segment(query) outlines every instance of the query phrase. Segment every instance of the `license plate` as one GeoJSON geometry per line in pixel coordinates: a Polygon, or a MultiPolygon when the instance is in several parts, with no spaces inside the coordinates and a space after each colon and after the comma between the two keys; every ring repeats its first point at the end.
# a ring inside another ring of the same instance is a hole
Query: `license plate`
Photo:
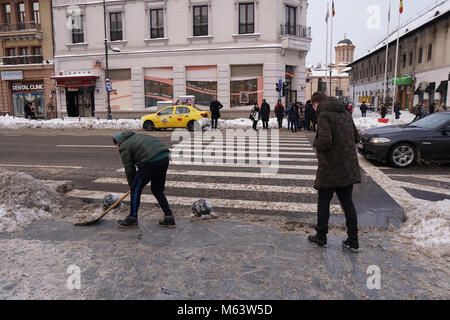
{"type": "Polygon", "coordinates": [[[358,143],[357,146],[358,149],[363,149],[363,145],[360,143],[358,143]]]}

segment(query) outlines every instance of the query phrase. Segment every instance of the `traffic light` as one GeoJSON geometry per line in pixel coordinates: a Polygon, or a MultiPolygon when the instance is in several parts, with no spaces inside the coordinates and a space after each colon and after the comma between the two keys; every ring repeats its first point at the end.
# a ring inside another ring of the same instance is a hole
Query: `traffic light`
{"type": "Polygon", "coordinates": [[[289,92],[289,84],[288,82],[284,82],[283,85],[283,97],[288,96],[289,92]]]}
{"type": "Polygon", "coordinates": [[[276,90],[277,92],[281,92],[280,84],[278,81],[276,84],[276,90]]]}

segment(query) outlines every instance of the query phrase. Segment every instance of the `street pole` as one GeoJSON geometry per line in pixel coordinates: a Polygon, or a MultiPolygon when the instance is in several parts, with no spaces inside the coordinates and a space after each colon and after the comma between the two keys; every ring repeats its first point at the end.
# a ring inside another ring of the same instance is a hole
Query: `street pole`
{"type": "MultiPolygon", "coordinates": [[[[106,2],[107,1],[103,0],[104,18],[104,32],[105,40],[104,38],[105,48],[106,68],[106,69],[105,90],[106,88],[106,84],[109,80],[109,69],[108,50],[107,29],[106,18],[107,20],[106,13],[106,2]]],[[[108,115],[107,114],[108,120],[112,120],[111,108],[110,101],[110,93],[107,89],[106,91],[107,95],[107,99],[108,115]]]]}
{"type": "Polygon", "coordinates": [[[390,12],[391,4],[389,0],[388,24],[387,30],[386,45],[386,49],[385,68],[385,73],[383,91],[383,103],[386,103],[386,95],[388,83],[387,82],[387,73],[388,61],[389,43],[389,37],[390,19],[390,12]]]}
{"type": "Polygon", "coordinates": [[[330,91],[330,98],[332,95],[332,65],[333,65],[332,61],[333,43],[333,29],[334,11],[331,17],[331,26],[330,39],[331,37],[330,46],[330,91]]]}
{"type": "Polygon", "coordinates": [[[394,106],[396,102],[397,87],[398,65],[399,44],[400,31],[401,13],[399,13],[398,24],[397,35],[396,54],[395,68],[394,77],[393,99],[392,112],[392,116],[394,113],[394,106]]]}

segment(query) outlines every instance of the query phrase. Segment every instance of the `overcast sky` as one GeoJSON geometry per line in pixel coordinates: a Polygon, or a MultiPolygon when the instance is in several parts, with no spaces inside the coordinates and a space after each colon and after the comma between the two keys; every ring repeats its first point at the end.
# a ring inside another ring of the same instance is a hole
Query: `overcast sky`
{"type": "MultiPolygon", "coordinates": [[[[355,52],[355,58],[361,57],[374,45],[387,34],[387,16],[389,0],[334,0],[335,4],[336,12],[333,25],[333,48],[340,40],[344,39],[344,33],[351,40],[356,47],[355,52]],[[376,18],[380,15],[380,19],[376,18]]],[[[330,2],[330,15],[331,13],[331,0],[309,0],[307,24],[312,27],[312,45],[307,57],[307,65],[316,64],[320,62],[325,63],[326,55],[326,25],[325,20],[327,9],[327,2],[330,2]]],[[[417,17],[419,13],[438,2],[442,2],[442,0],[403,0],[404,6],[404,11],[401,17],[402,23],[407,21],[408,19],[417,17]]],[[[400,0],[391,0],[391,19],[390,30],[392,31],[397,28],[398,22],[399,6],[400,0]]]]}

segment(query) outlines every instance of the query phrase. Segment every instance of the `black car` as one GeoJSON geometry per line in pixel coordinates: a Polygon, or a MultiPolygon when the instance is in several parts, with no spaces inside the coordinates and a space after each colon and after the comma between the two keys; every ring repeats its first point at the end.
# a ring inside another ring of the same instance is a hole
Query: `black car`
{"type": "Polygon", "coordinates": [[[358,146],[358,151],[368,159],[384,162],[389,162],[394,166],[400,168],[405,168],[414,164],[419,158],[425,160],[433,160],[439,162],[450,162],[450,112],[438,112],[430,115],[422,119],[407,125],[388,126],[376,128],[365,131],[361,134],[361,142],[358,146]]]}

